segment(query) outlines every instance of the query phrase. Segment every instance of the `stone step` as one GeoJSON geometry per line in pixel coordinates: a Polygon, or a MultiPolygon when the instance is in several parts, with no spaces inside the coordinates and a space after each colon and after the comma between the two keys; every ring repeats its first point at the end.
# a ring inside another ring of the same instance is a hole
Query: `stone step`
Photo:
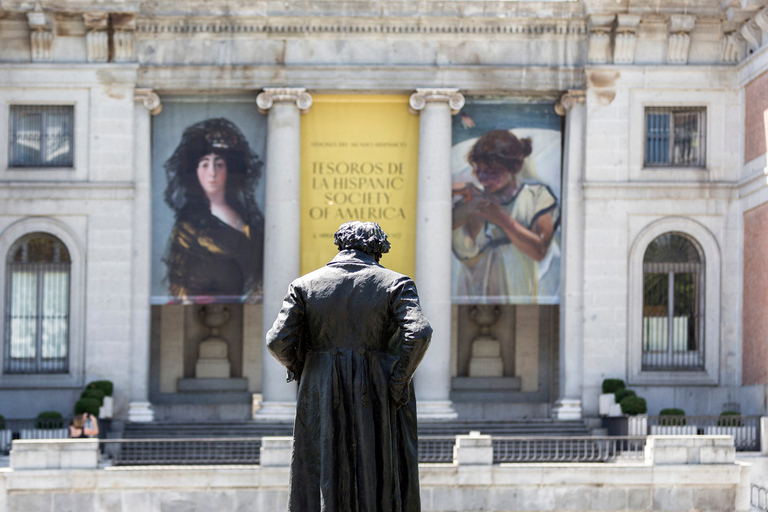
{"type": "MultiPolygon", "coordinates": [[[[128,424],[123,433],[124,438],[172,438],[195,437],[244,437],[287,436],[292,435],[292,425],[282,423],[240,422],[216,423],[164,423],[128,424]]],[[[479,431],[483,434],[502,436],[587,436],[588,431],[583,421],[530,420],[497,422],[485,421],[457,421],[434,423],[420,423],[419,434],[423,436],[451,436],[467,434],[471,431],[479,431]]]]}

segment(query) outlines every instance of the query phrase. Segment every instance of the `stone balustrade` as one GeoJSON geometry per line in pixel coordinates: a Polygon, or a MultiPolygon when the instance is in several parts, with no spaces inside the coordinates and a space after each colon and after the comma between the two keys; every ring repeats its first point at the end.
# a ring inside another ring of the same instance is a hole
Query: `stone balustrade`
{"type": "MultiPolygon", "coordinates": [[[[672,510],[749,511],[750,465],[734,461],[733,439],[729,436],[651,436],[647,438],[644,457],[607,463],[517,463],[493,464],[493,437],[473,433],[456,437],[453,463],[419,464],[423,512],[536,510],[543,511],[574,510],[634,511],[641,510],[672,510]]],[[[288,480],[292,441],[290,437],[263,438],[260,466],[201,466],[109,467],[97,469],[98,442],[94,440],[40,441],[14,441],[10,468],[0,471],[0,510],[11,512],[33,510],[41,512],[60,512],[77,503],[78,509],[96,512],[115,510],[140,510],[148,512],[195,510],[234,512],[242,510],[284,510],[288,499],[288,480]]]]}

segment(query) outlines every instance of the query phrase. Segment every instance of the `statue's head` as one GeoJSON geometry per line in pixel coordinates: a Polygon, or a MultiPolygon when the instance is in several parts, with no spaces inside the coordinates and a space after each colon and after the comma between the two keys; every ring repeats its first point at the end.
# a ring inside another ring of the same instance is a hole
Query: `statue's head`
{"type": "Polygon", "coordinates": [[[373,257],[378,262],[383,254],[389,252],[390,244],[387,240],[387,235],[381,228],[378,223],[371,222],[351,221],[341,225],[334,236],[334,242],[340,251],[348,249],[353,249],[361,251],[373,257]]]}

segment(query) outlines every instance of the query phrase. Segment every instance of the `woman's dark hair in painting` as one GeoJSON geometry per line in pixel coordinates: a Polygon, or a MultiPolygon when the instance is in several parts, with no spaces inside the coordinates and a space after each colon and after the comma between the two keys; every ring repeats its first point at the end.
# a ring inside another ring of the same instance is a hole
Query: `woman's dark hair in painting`
{"type": "Polygon", "coordinates": [[[235,210],[245,224],[255,224],[261,221],[262,215],[255,201],[255,188],[261,175],[263,164],[256,154],[252,151],[242,132],[229,120],[222,118],[214,118],[195,123],[184,130],[180,143],[172,155],[164,164],[167,175],[168,183],[164,195],[165,201],[178,217],[180,211],[191,209],[197,211],[210,209],[210,203],[198,180],[197,171],[198,162],[203,156],[214,153],[223,157],[227,165],[227,175],[225,197],[228,205],[235,210]]]}
{"type": "Polygon", "coordinates": [[[467,157],[469,163],[474,169],[478,163],[492,164],[497,163],[501,164],[512,172],[517,174],[522,168],[524,159],[532,153],[532,146],[530,138],[519,139],[507,130],[493,130],[483,134],[475,143],[467,157]]]}
{"type": "Polygon", "coordinates": [[[387,236],[378,223],[371,222],[351,221],[341,225],[334,235],[334,242],[340,251],[347,249],[353,249],[361,251],[373,257],[378,262],[383,254],[389,252],[391,245],[387,240],[387,236]]]}

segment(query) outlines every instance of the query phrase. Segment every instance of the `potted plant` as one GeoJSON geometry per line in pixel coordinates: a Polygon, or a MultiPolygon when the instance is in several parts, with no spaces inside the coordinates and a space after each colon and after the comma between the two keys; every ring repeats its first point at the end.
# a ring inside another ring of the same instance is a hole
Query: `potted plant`
{"type": "Polygon", "coordinates": [[[615,417],[603,417],[602,427],[607,429],[609,435],[618,436],[641,436],[646,435],[647,425],[647,416],[645,416],[647,409],[645,398],[637,397],[634,391],[628,390],[630,393],[621,393],[622,400],[617,404],[621,411],[622,415],[615,417]]]}
{"type": "Polygon", "coordinates": [[[687,425],[687,423],[684,410],[677,408],[664,408],[659,413],[659,420],[658,425],[651,426],[651,435],[697,435],[697,425],[687,425]]]}
{"type": "Polygon", "coordinates": [[[647,404],[645,399],[637,396],[635,392],[627,389],[627,393],[623,394],[619,403],[623,414],[627,415],[627,435],[632,436],[645,436],[647,433],[647,404]]]}
{"type": "Polygon", "coordinates": [[[751,445],[755,445],[757,433],[756,430],[744,425],[744,422],[740,412],[735,411],[725,411],[720,414],[717,422],[717,426],[706,426],[704,433],[707,435],[731,435],[734,439],[735,446],[751,445]]]}
{"type": "Polygon", "coordinates": [[[616,398],[615,393],[626,388],[624,381],[620,379],[609,378],[603,380],[602,387],[602,393],[599,397],[599,416],[621,416],[621,411],[616,398]]]}
{"type": "Polygon", "coordinates": [[[63,439],[69,437],[69,429],[65,426],[62,414],[56,411],[44,411],[39,414],[35,422],[35,428],[29,429],[20,429],[20,439],[63,439]]]}
{"type": "Polygon", "coordinates": [[[107,380],[91,381],[86,387],[86,391],[100,391],[102,394],[102,402],[98,414],[98,419],[111,419],[113,416],[114,407],[113,394],[114,386],[112,382],[107,380]]]}

